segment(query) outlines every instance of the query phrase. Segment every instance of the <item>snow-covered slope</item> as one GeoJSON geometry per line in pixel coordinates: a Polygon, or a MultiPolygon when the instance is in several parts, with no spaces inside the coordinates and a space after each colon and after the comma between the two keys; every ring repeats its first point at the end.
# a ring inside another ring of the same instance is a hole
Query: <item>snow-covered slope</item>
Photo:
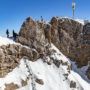
{"type": "MultiPolygon", "coordinates": [[[[20,88],[16,90],[90,90],[90,80],[83,79],[80,75],[82,74],[78,73],[74,71],[78,70],[78,67],[77,69],[74,63],[72,65],[72,68],[73,66],[72,71],[71,69],[69,73],[68,67],[71,66],[71,64],[70,60],[63,55],[56,47],[52,44],[50,49],[57,51],[55,53],[51,55],[51,57],[57,60],[62,60],[63,63],[66,63],[67,61],[67,64],[60,64],[60,65],[59,69],[53,62],[51,63],[53,64],[49,65],[41,59],[41,58],[34,62],[30,61],[26,59],[21,59],[20,65],[13,70],[12,72],[8,73],[8,75],[3,78],[0,78],[0,90],[4,90],[5,88],[5,84],[9,84],[12,83],[17,84],[20,88]],[[27,85],[22,87],[22,84],[21,83],[23,79],[25,81],[27,78],[28,76],[30,78],[27,81],[27,85]],[[44,83],[43,85],[39,84],[35,81],[36,79],[37,78],[42,79],[44,83]],[[76,84],[76,88],[70,88],[70,85],[71,81],[75,82],[76,84]],[[68,76],[66,75],[67,73],[68,75],[68,76]]],[[[9,44],[15,43],[14,42],[8,39],[0,37],[0,45],[4,45],[9,44]],[[1,41],[2,40],[4,41],[1,41]],[[4,42],[6,43],[3,43],[4,42]]],[[[50,56],[47,56],[46,61],[50,61],[50,56]]]]}
{"type": "Polygon", "coordinates": [[[14,41],[7,38],[6,38],[0,36],[0,46],[3,45],[11,44],[15,44],[15,42],[14,41]]]}
{"type": "Polygon", "coordinates": [[[88,20],[87,20],[75,19],[75,21],[79,21],[78,22],[84,25],[88,23],[90,23],[90,21],[88,20]]]}

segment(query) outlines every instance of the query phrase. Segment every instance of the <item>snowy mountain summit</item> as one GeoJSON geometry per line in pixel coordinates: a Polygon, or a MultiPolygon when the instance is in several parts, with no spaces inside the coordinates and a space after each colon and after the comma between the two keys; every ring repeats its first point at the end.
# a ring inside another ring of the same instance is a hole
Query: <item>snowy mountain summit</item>
{"type": "Polygon", "coordinates": [[[74,20],[67,18],[55,18],[55,17],[48,23],[36,21],[31,18],[27,18],[25,22],[23,24],[20,31],[18,36],[16,42],[13,41],[6,38],[0,37],[0,90],[89,90],[90,88],[90,66],[89,62],[90,58],[89,51],[90,51],[89,47],[89,34],[88,36],[90,29],[85,27],[90,24],[87,24],[86,26],[74,20]],[[86,49],[83,48],[83,51],[82,49],[85,45],[86,49]],[[86,39],[88,42],[85,42],[86,39]]]}

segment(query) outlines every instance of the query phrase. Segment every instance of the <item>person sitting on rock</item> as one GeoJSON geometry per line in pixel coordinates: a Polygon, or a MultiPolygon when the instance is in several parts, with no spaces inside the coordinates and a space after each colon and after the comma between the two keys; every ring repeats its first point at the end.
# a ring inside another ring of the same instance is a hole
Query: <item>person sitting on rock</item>
{"type": "Polygon", "coordinates": [[[19,35],[16,33],[15,33],[14,29],[13,31],[13,40],[16,41],[16,37],[19,35]]]}
{"type": "Polygon", "coordinates": [[[6,30],[7,38],[9,38],[9,30],[8,29],[6,30]]]}

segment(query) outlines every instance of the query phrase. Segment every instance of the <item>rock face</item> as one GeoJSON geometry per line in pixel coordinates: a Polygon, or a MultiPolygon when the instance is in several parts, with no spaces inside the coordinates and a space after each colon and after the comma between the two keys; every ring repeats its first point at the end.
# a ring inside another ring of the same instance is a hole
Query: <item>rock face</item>
{"type": "Polygon", "coordinates": [[[51,21],[51,23],[50,21],[52,27],[51,28],[51,40],[64,54],[70,58],[70,59],[75,60],[79,67],[83,66],[88,64],[88,62],[90,59],[90,47],[89,43],[86,43],[84,39],[86,39],[90,40],[90,32],[89,34],[90,29],[87,28],[87,31],[86,28],[88,25],[88,24],[84,26],[81,24],[78,22],[74,20],[66,18],[57,18],[53,17],[51,21]],[[83,26],[84,27],[84,31],[83,28],[83,26]],[[85,33],[84,35],[82,34],[85,33]]]}
{"type": "Polygon", "coordinates": [[[0,46],[0,77],[3,77],[13,70],[13,69],[19,65],[20,59],[24,58],[32,61],[35,61],[42,56],[45,56],[46,58],[46,55],[50,54],[50,51],[48,50],[50,46],[49,44],[51,43],[51,25],[47,23],[42,23],[38,21],[34,21],[33,19],[29,18],[27,18],[27,19],[23,24],[20,31],[17,41],[20,42],[23,45],[10,44],[11,45],[4,46],[0,46]],[[24,45],[29,46],[27,47],[21,46],[24,45]]]}
{"type": "Polygon", "coordinates": [[[83,38],[85,42],[90,44],[90,23],[86,23],[88,24],[84,25],[83,34],[83,38]]]}
{"type": "Polygon", "coordinates": [[[42,79],[36,79],[35,81],[39,84],[43,85],[44,83],[42,79]]]}
{"type": "MultiPolygon", "coordinates": [[[[61,50],[61,52],[67,56],[71,59],[75,61],[76,61],[77,65],[80,67],[87,65],[89,60],[90,60],[90,25],[89,23],[83,26],[83,25],[76,21],[71,19],[65,18],[56,18],[54,16],[50,22],[50,23],[51,24],[47,23],[36,21],[31,18],[27,18],[25,22],[23,24],[19,33],[19,35],[17,39],[17,41],[23,45],[29,46],[27,47],[22,46],[18,45],[14,45],[2,46],[0,48],[0,73],[1,77],[5,76],[7,73],[18,65],[21,58],[26,58],[32,61],[36,61],[39,58],[43,58],[43,60],[45,60],[47,55],[51,55],[52,51],[49,50],[51,42],[57,47],[61,50]],[[4,73],[4,69],[5,71],[6,69],[5,74],[2,75],[2,70],[4,73]],[[6,68],[10,68],[7,72],[6,68]],[[2,64],[3,63],[5,64],[2,64]]],[[[54,63],[59,67],[60,63],[55,61],[54,63]]],[[[49,65],[53,62],[49,61],[48,63],[49,65]]]]}
{"type": "Polygon", "coordinates": [[[50,26],[49,24],[44,24],[38,21],[35,21],[31,18],[27,18],[25,22],[23,24],[20,31],[19,36],[17,41],[20,42],[20,43],[28,46],[34,48],[40,53],[44,52],[45,50],[45,45],[47,44],[47,40],[50,42],[51,39],[47,39],[50,37],[50,31],[49,31],[51,27],[50,26]]]}
{"type": "Polygon", "coordinates": [[[82,25],[82,24],[74,20],[67,18],[55,18],[54,16],[50,22],[50,24],[44,23],[42,23],[38,21],[36,21],[30,18],[27,18],[25,22],[23,24],[20,31],[19,36],[17,41],[24,45],[26,45],[32,48],[35,48],[38,53],[41,54],[46,51],[46,47],[44,47],[48,44],[46,43],[51,43],[51,42],[57,47],[67,56],[71,59],[75,61],[77,62],[75,63],[77,63],[79,67],[87,65],[89,60],[90,60],[90,53],[89,55],[90,51],[90,25],[88,22],[86,25],[82,25]]]}
{"type": "Polygon", "coordinates": [[[5,90],[15,90],[19,88],[19,86],[15,84],[11,83],[12,84],[6,84],[6,86],[5,90]]]}
{"type": "Polygon", "coordinates": [[[1,46],[0,49],[0,77],[4,77],[7,73],[13,70],[18,64],[20,60],[19,53],[19,46],[11,45],[7,45],[9,46],[1,46]]]}
{"type": "Polygon", "coordinates": [[[70,83],[70,88],[76,88],[76,82],[72,81],[70,83]]]}
{"type": "Polygon", "coordinates": [[[0,77],[4,77],[6,75],[19,65],[20,59],[25,58],[26,58],[32,61],[36,61],[39,57],[39,55],[37,51],[33,49],[24,47],[20,45],[11,44],[6,46],[1,46],[0,49],[0,77]]]}
{"type": "MultiPolygon", "coordinates": [[[[50,46],[51,42],[57,47],[59,48],[61,52],[62,52],[71,59],[77,62],[78,67],[81,67],[87,65],[90,60],[90,23],[88,23],[85,25],[84,26],[76,21],[66,18],[52,18],[52,21],[51,19],[50,23],[51,24],[47,23],[36,21],[30,18],[27,18],[25,22],[23,24],[20,31],[19,35],[17,39],[17,42],[21,43],[22,45],[13,44],[12,44],[5,46],[0,46],[0,78],[4,77],[15,68],[19,65],[21,59],[24,58],[25,58],[33,62],[37,60],[38,58],[42,58],[43,62],[48,63],[46,64],[51,65],[53,62],[59,69],[60,65],[67,66],[68,73],[64,74],[67,80],[67,78],[70,73],[72,68],[70,67],[72,66],[68,65],[68,62],[64,62],[61,60],[53,59],[55,58],[51,57],[56,51],[52,50],[51,50],[50,46]],[[47,57],[47,56],[51,58],[50,59],[49,61],[47,57]],[[25,46],[22,46],[24,45],[27,45],[25,46]]],[[[12,83],[4,85],[6,86],[5,90],[10,90],[17,89],[20,87],[16,84],[12,83]]],[[[43,79],[39,79],[37,77],[35,81],[39,84],[44,85],[44,83],[43,79]]],[[[72,81],[70,83],[70,88],[76,88],[76,82],[72,81]]],[[[90,66],[89,66],[86,72],[88,79],[90,79],[90,66]]],[[[22,83],[22,86],[26,86],[27,84],[28,78],[25,82],[23,79],[22,83]]]]}

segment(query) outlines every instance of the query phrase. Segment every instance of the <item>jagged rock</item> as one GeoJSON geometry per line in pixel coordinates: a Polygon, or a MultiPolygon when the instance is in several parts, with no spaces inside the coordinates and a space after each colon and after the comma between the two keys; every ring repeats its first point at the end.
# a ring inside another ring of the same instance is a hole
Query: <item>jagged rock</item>
{"type": "Polygon", "coordinates": [[[0,77],[3,77],[13,70],[13,69],[19,65],[21,59],[26,57],[27,59],[31,61],[35,61],[40,57],[38,52],[34,49],[32,49],[28,47],[24,47],[20,45],[10,44],[11,45],[4,46],[0,46],[0,77]]]}
{"type": "Polygon", "coordinates": [[[49,65],[53,64],[52,63],[52,60],[51,60],[46,63],[49,65]]]}
{"type": "MultiPolygon", "coordinates": [[[[52,18],[50,24],[46,23],[42,23],[38,21],[36,21],[30,18],[27,18],[27,19],[23,24],[19,33],[19,35],[17,39],[17,41],[24,45],[29,46],[27,47],[23,47],[25,46],[11,44],[6,46],[0,46],[0,76],[3,77],[9,72],[13,70],[17,65],[18,67],[21,58],[26,58],[30,60],[31,61],[35,61],[39,58],[41,58],[46,62],[47,62],[50,66],[52,62],[50,61],[45,61],[46,60],[46,56],[50,56],[54,53],[57,51],[52,51],[50,48],[50,43],[52,42],[57,47],[67,56],[71,59],[75,61],[77,61],[76,62],[78,66],[79,67],[87,65],[89,60],[90,60],[90,44],[85,41],[85,40],[89,41],[90,37],[90,25],[89,23],[85,25],[83,30],[83,25],[74,20],[66,18],[52,18]],[[3,75],[2,73],[3,71],[3,75]]],[[[53,63],[58,67],[60,66],[60,64],[64,65],[68,65],[68,63],[67,62],[63,62],[59,60],[55,60],[52,58],[53,63]]],[[[87,70],[87,74],[88,78],[90,78],[89,73],[87,70]]],[[[70,72],[70,67],[68,70],[69,74],[70,72]]]]}
{"type": "Polygon", "coordinates": [[[39,84],[43,85],[44,83],[42,79],[36,79],[35,81],[39,84]]]}
{"type": "MultiPolygon", "coordinates": [[[[90,45],[86,43],[83,43],[85,42],[81,39],[83,39],[83,35],[81,34],[86,30],[83,30],[83,25],[76,21],[68,18],[57,18],[53,17],[50,23],[51,23],[51,42],[53,42],[55,46],[59,48],[63,54],[67,56],[72,60],[76,61],[76,62],[79,68],[80,67],[85,66],[87,65],[89,60],[90,60],[90,52],[89,54],[90,50],[90,45]]],[[[87,30],[87,32],[89,35],[90,37],[90,34],[87,30]]],[[[89,30],[90,32],[90,29],[89,30]]]]}
{"type": "Polygon", "coordinates": [[[29,48],[22,47],[20,51],[20,52],[22,56],[23,58],[23,56],[32,57],[32,50],[29,48]]]}
{"type": "Polygon", "coordinates": [[[51,25],[49,24],[44,24],[44,26],[45,38],[49,41],[47,42],[51,43],[51,25]]]}
{"type": "Polygon", "coordinates": [[[4,86],[6,86],[5,90],[15,90],[19,88],[20,87],[16,84],[12,83],[11,84],[7,84],[4,86]]]}
{"type": "Polygon", "coordinates": [[[1,52],[0,53],[2,56],[0,56],[0,69],[1,73],[0,71],[0,77],[3,77],[13,70],[15,67],[19,65],[20,59],[21,58],[17,57],[17,54],[20,52],[18,51],[19,49],[16,50],[17,45],[15,45],[11,44],[13,45],[1,46],[0,47],[1,52]]]}
{"type": "Polygon", "coordinates": [[[83,38],[85,42],[90,44],[90,23],[86,23],[88,24],[84,25],[83,34],[83,38]]]}
{"type": "Polygon", "coordinates": [[[44,31],[42,27],[43,27],[42,23],[41,23],[37,21],[32,20],[34,19],[28,18],[27,19],[22,26],[20,32],[19,33],[18,42],[23,43],[21,44],[28,45],[30,47],[34,47],[37,51],[41,53],[42,52],[44,51],[45,39],[44,31]]]}
{"type": "Polygon", "coordinates": [[[44,53],[42,54],[40,54],[40,58],[45,62],[46,58],[46,54],[44,53]]]}
{"type": "Polygon", "coordinates": [[[2,61],[5,57],[2,49],[0,49],[0,62],[2,62],[2,61]]]}
{"type": "Polygon", "coordinates": [[[32,50],[32,53],[33,57],[32,61],[35,61],[40,57],[38,52],[36,50],[32,50]]]}
{"type": "Polygon", "coordinates": [[[72,81],[70,83],[70,88],[76,88],[76,82],[72,81]]]}
{"type": "Polygon", "coordinates": [[[68,65],[68,68],[67,68],[69,75],[72,69],[72,65],[68,65]]]}
{"type": "Polygon", "coordinates": [[[68,62],[62,62],[62,65],[68,66],[68,62]]]}
{"type": "Polygon", "coordinates": [[[22,57],[24,57],[25,59],[25,57],[30,60],[32,61],[36,61],[39,57],[39,54],[36,50],[28,48],[22,47],[20,52],[22,57]]]}
{"type": "Polygon", "coordinates": [[[67,73],[65,74],[63,75],[67,77],[68,77],[68,73],[67,73]]]}
{"type": "Polygon", "coordinates": [[[20,36],[19,36],[17,40],[18,42],[24,45],[30,45],[31,47],[31,43],[26,39],[20,36]]]}
{"type": "Polygon", "coordinates": [[[51,43],[51,25],[46,23],[42,23],[38,21],[36,21],[29,17],[30,18],[27,18],[25,22],[23,24],[19,33],[19,37],[18,37],[17,41],[24,45],[26,45],[32,48],[35,48],[40,54],[44,52],[45,50],[45,46],[47,43],[51,43]]]}
{"type": "Polygon", "coordinates": [[[64,74],[66,81],[67,79],[69,74],[67,73],[64,74]]]}
{"type": "Polygon", "coordinates": [[[61,63],[61,61],[59,60],[53,60],[53,62],[59,69],[59,67],[61,63]]]}
{"type": "Polygon", "coordinates": [[[27,80],[24,81],[23,79],[22,81],[21,84],[22,82],[22,87],[26,86],[28,84],[27,80]]]}

